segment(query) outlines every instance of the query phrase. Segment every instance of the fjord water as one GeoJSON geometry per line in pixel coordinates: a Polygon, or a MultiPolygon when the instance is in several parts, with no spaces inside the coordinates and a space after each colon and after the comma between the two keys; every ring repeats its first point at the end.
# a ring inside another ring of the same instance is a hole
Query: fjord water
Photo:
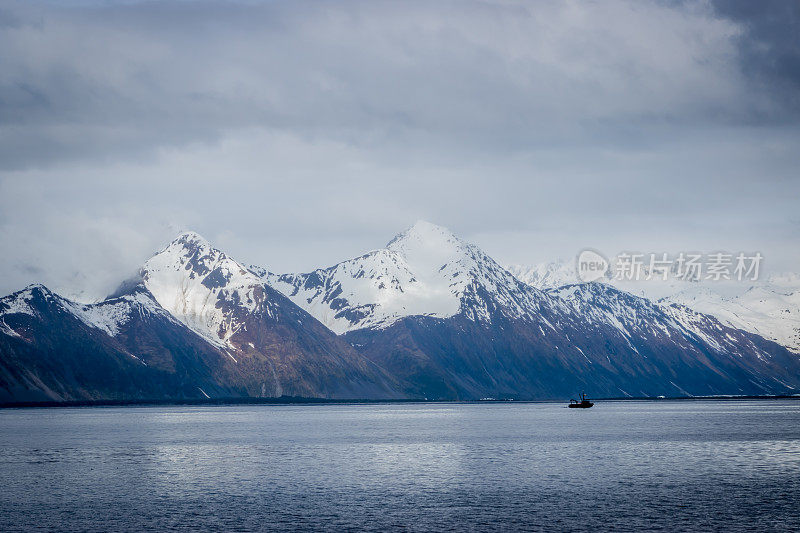
{"type": "Polygon", "coordinates": [[[509,530],[789,530],[800,527],[800,400],[726,401],[599,402],[592,410],[566,409],[563,404],[482,403],[478,404],[412,404],[16,409],[0,410],[0,531],[56,530],[60,531],[281,530],[509,530]]]}

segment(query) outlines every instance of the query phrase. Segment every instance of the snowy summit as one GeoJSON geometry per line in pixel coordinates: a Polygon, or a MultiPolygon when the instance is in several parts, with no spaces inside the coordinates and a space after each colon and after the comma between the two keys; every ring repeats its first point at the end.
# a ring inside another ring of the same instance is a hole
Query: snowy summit
{"type": "MultiPolygon", "coordinates": [[[[477,287],[484,287],[501,297],[520,282],[477,247],[460,239],[447,229],[426,221],[419,221],[392,239],[385,247],[330,267],[303,274],[271,274],[262,269],[252,268],[254,272],[261,274],[269,283],[338,334],[367,327],[386,327],[402,317],[421,315],[443,318],[451,317],[464,309],[464,298],[474,294],[477,287]]],[[[486,313],[472,310],[474,314],[486,317],[486,313]]]]}

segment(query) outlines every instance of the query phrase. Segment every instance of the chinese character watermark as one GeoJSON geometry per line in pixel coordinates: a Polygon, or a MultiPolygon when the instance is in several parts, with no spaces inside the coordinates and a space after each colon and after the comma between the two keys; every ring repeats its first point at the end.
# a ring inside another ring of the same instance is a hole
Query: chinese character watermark
{"type": "Polygon", "coordinates": [[[609,260],[598,251],[587,249],[580,252],[576,259],[576,273],[581,282],[595,281],[603,279],[622,281],[641,281],[677,279],[687,281],[755,281],[759,277],[763,256],[760,252],[748,253],[743,252],[731,253],[720,251],[706,254],[695,252],[681,252],[676,255],[665,253],[646,253],[624,252],[609,260]]]}

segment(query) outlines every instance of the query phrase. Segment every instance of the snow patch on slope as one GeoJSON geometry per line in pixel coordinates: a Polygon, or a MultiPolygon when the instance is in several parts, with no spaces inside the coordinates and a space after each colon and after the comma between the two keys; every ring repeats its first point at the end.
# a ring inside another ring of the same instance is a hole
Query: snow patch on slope
{"type": "Polygon", "coordinates": [[[128,322],[131,318],[133,313],[158,315],[174,321],[174,317],[158,307],[157,303],[147,294],[141,291],[115,298],[111,298],[96,304],[82,304],[65,301],[65,306],[74,314],[85,323],[101,330],[113,337],[119,334],[120,327],[128,322]]]}
{"type": "Polygon", "coordinates": [[[796,353],[800,353],[800,283],[796,286],[783,286],[771,279],[755,285],[743,287],[741,293],[730,295],[722,294],[710,286],[689,287],[663,299],[659,302],[684,305],[699,312],[715,316],[725,323],[737,328],[752,332],[783,345],[796,353]]]}
{"type": "MultiPolygon", "coordinates": [[[[730,281],[691,281],[678,278],[625,281],[611,279],[606,282],[617,289],[667,305],[677,304],[701,313],[713,316],[729,326],[757,334],[782,345],[795,352],[800,354],[800,275],[790,273],[771,276],[765,280],[748,282],[730,281]]],[[[531,266],[513,265],[507,268],[520,280],[534,287],[545,290],[578,283],[573,261],[558,261],[531,266]]]]}
{"type": "Polygon", "coordinates": [[[574,261],[567,261],[559,259],[553,262],[540,264],[532,266],[517,264],[513,264],[506,267],[517,279],[529,285],[542,290],[578,283],[580,282],[577,276],[574,261]]]}
{"type": "Polygon", "coordinates": [[[13,336],[21,336],[6,323],[6,317],[15,314],[24,314],[37,318],[38,314],[32,303],[37,296],[48,301],[53,301],[63,310],[71,314],[87,325],[101,330],[110,336],[116,336],[119,332],[119,327],[128,321],[134,308],[144,312],[158,312],[156,303],[147,295],[140,292],[122,297],[112,299],[96,304],[80,304],[55,294],[43,285],[36,284],[25,288],[21,291],[0,299],[0,331],[13,336]]]}
{"type": "Polygon", "coordinates": [[[427,316],[447,318],[463,311],[472,320],[489,320],[492,312],[498,309],[513,316],[521,316],[536,307],[534,289],[526,290],[520,282],[477,247],[461,240],[448,230],[425,221],[419,221],[389,242],[386,247],[330,267],[303,274],[272,274],[253,266],[251,271],[261,276],[270,284],[337,334],[357,329],[386,327],[406,316],[427,316]]]}
{"type": "Polygon", "coordinates": [[[34,291],[43,289],[49,293],[44,286],[37,284],[33,284],[16,293],[0,298],[0,316],[15,314],[24,314],[32,316],[37,316],[37,314],[31,305],[34,291]]]}
{"type": "Polygon", "coordinates": [[[181,235],[163,250],[147,261],[142,270],[142,280],[159,304],[188,327],[219,347],[230,346],[229,340],[242,326],[235,318],[236,311],[241,310],[250,313],[262,308],[268,316],[272,316],[272,311],[264,291],[264,282],[257,276],[219,250],[213,248],[206,239],[191,231],[181,235]]]}

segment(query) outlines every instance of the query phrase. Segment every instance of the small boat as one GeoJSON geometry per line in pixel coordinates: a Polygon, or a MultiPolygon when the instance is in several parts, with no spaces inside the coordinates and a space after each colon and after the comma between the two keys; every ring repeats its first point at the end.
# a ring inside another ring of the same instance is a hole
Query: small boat
{"type": "Polygon", "coordinates": [[[581,400],[577,401],[573,399],[570,400],[569,408],[591,408],[594,404],[586,398],[585,392],[580,395],[581,400]]]}

